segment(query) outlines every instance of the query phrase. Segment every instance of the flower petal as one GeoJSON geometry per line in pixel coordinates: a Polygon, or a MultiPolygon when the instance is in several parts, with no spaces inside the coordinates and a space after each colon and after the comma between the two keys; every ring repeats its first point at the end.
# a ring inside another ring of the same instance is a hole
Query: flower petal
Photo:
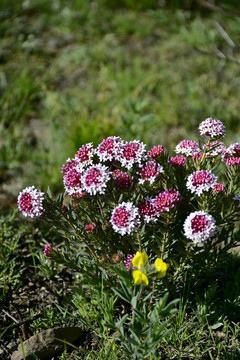
{"type": "Polygon", "coordinates": [[[133,266],[140,268],[142,265],[146,265],[148,261],[148,256],[144,251],[143,253],[137,252],[133,259],[132,258],[132,262],[133,266]]]}
{"type": "Polygon", "coordinates": [[[165,263],[162,259],[158,258],[155,261],[155,268],[158,273],[157,277],[159,278],[163,278],[166,274],[166,272],[169,266],[169,264],[165,263]]]}
{"type": "Polygon", "coordinates": [[[149,282],[147,277],[142,271],[138,270],[134,270],[133,273],[134,284],[137,285],[143,284],[143,285],[147,286],[149,282]]]}

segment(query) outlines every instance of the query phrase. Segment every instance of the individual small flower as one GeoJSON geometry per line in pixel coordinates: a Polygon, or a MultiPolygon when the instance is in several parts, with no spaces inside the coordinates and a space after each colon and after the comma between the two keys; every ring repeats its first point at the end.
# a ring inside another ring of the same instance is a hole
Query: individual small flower
{"type": "Polygon", "coordinates": [[[199,124],[200,135],[205,136],[209,138],[220,138],[225,136],[226,134],[226,130],[225,126],[220,120],[216,120],[211,118],[208,118],[199,124]]]}
{"type": "Polygon", "coordinates": [[[63,181],[65,189],[66,194],[70,196],[71,197],[77,197],[81,196],[83,192],[82,183],[82,173],[83,169],[80,165],[79,167],[79,163],[80,162],[75,159],[67,159],[66,163],[62,167],[62,171],[60,171],[64,174],[63,179],[63,181]]]}
{"type": "MultiPolygon", "coordinates": [[[[130,268],[132,261],[133,257],[134,259],[135,254],[131,255],[128,255],[126,260],[124,260],[124,263],[126,267],[126,269],[129,273],[130,269],[130,268]]],[[[133,265],[132,267],[133,271],[135,268],[133,265]]]]}
{"type": "Polygon", "coordinates": [[[133,186],[134,177],[132,175],[131,179],[127,172],[119,171],[121,170],[117,169],[113,172],[112,176],[114,180],[116,180],[117,189],[120,190],[123,188],[129,188],[133,186]]]}
{"type": "Polygon", "coordinates": [[[134,141],[127,142],[122,145],[121,152],[119,155],[119,159],[118,160],[120,161],[121,165],[129,170],[133,167],[133,165],[137,163],[140,164],[146,159],[146,151],[145,149],[146,145],[141,142],[137,140],[132,140],[134,141]]]}
{"type": "Polygon", "coordinates": [[[216,183],[213,187],[213,191],[217,194],[218,194],[224,191],[224,185],[220,183],[216,183]]]}
{"type": "Polygon", "coordinates": [[[143,201],[139,203],[139,212],[140,214],[143,218],[146,223],[152,222],[156,222],[157,221],[156,212],[154,205],[153,200],[147,197],[143,201]]]}
{"type": "Polygon", "coordinates": [[[174,167],[183,168],[187,159],[183,155],[179,156],[178,155],[175,157],[171,157],[171,159],[167,162],[169,163],[174,167]]]}
{"type": "Polygon", "coordinates": [[[233,143],[227,148],[225,152],[222,156],[222,160],[225,161],[227,166],[229,166],[240,165],[240,143],[233,143]]]}
{"type": "Polygon", "coordinates": [[[110,161],[115,160],[119,160],[119,157],[121,152],[121,148],[123,144],[123,140],[119,137],[111,136],[106,139],[103,140],[98,146],[97,151],[97,155],[98,155],[101,162],[109,160],[110,161]]]}
{"type": "Polygon", "coordinates": [[[89,233],[93,233],[95,231],[95,227],[96,227],[94,224],[90,223],[88,224],[86,224],[84,228],[85,232],[89,233]]]}
{"type": "Polygon", "coordinates": [[[191,156],[196,153],[199,153],[200,151],[200,149],[198,143],[194,141],[190,140],[183,140],[176,146],[175,151],[178,155],[179,154],[187,156],[191,156]]]}
{"type": "Polygon", "coordinates": [[[53,251],[52,245],[51,244],[47,244],[45,247],[45,248],[43,252],[45,256],[50,257],[52,255],[53,251]]]}
{"type": "Polygon", "coordinates": [[[169,269],[169,264],[165,263],[162,259],[158,258],[157,258],[154,263],[156,271],[158,272],[157,276],[158,278],[162,278],[165,277],[168,267],[169,269]]]}
{"type": "Polygon", "coordinates": [[[163,167],[155,162],[156,161],[152,161],[148,162],[143,165],[139,165],[139,167],[141,170],[141,172],[137,172],[138,175],[140,175],[139,184],[143,184],[146,180],[147,181],[151,184],[153,184],[156,179],[160,174],[164,172],[163,167]]]}
{"type": "Polygon", "coordinates": [[[162,212],[167,211],[169,211],[169,209],[174,207],[176,202],[177,202],[180,200],[179,196],[179,192],[174,190],[169,189],[161,193],[153,199],[152,203],[157,216],[159,216],[162,212]]]}
{"type": "Polygon", "coordinates": [[[154,160],[158,158],[163,154],[164,150],[163,146],[159,145],[157,146],[153,146],[153,148],[152,149],[148,151],[148,156],[152,159],[154,160]]]}
{"type": "Polygon", "coordinates": [[[44,211],[45,211],[43,207],[44,193],[39,190],[34,187],[36,186],[29,186],[31,187],[26,187],[23,191],[19,193],[18,200],[18,205],[19,209],[25,217],[29,216],[32,218],[38,217],[42,215],[44,211]]]}
{"type": "Polygon", "coordinates": [[[78,162],[80,167],[80,170],[83,170],[85,167],[93,164],[93,158],[96,152],[96,151],[93,146],[93,143],[87,143],[86,145],[82,145],[81,149],[80,147],[75,157],[75,158],[78,162]]]}
{"type": "Polygon", "coordinates": [[[102,194],[104,194],[106,190],[107,184],[107,183],[110,179],[110,174],[111,174],[108,167],[104,165],[100,164],[96,164],[91,166],[84,171],[81,178],[83,191],[84,190],[91,195],[96,195],[97,193],[102,194]]]}
{"type": "Polygon", "coordinates": [[[199,197],[203,192],[208,191],[213,188],[216,184],[217,178],[214,174],[211,173],[211,170],[202,170],[200,171],[194,172],[194,173],[188,176],[186,186],[192,193],[196,193],[199,197]]]}
{"type": "Polygon", "coordinates": [[[206,157],[215,157],[219,155],[223,155],[226,151],[226,147],[224,143],[222,142],[216,141],[208,144],[206,144],[202,147],[205,148],[207,150],[206,157]]]}
{"type": "Polygon", "coordinates": [[[133,259],[132,260],[133,267],[134,266],[138,268],[141,268],[147,264],[148,260],[148,256],[145,252],[141,252],[137,251],[137,252],[133,259]]]}
{"type": "Polygon", "coordinates": [[[197,211],[190,214],[186,219],[183,226],[184,230],[184,235],[195,243],[199,243],[200,244],[205,242],[209,239],[215,234],[216,230],[216,222],[214,218],[209,214],[204,211],[200,210],[202,211],[197,211]]]}
{"type": "Polygon", "coordinates": [[[131,202],[123,202],[120,204],[113,210],[110,221],[114,230],[122,235],[130,234],[133,232],[137,231],[137,228],[140,222],[139,213],[138,208],[134,206],[131,202]]]}
{"type": "Polygon", "coordinates": [[[149,283],[147,276],[141,271],[139,270],[134,270],[133,273],[134,284],[137,285],[139,285],[144,284],[142,285],[147,286],[149,283]]]}

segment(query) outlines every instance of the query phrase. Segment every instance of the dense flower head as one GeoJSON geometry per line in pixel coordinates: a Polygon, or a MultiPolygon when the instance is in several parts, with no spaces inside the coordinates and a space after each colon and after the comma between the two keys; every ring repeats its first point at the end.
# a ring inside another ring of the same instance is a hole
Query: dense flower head
{"type": "Polygon", "coordinates": [[[117,160],[119,159],[119,155],[121,151],[121,148],[123,144],[123,140],[119,137],[111,136],[106,139],[103,140],[98,146],[97,150],[97,154],[100,160],[101,161],[105,161],[109,160],[110,161],[117,160]]]}
{"type": "Polygon", "coordinates": [[[213,187],[214,192],[217,194],[218,194],[224,191],[224,184],[218,183],[216,183],[213,187]]]}
{"type": "Polygon", "coordinates": [[[113,179],[115,180],[117,185],[117,189],[120,190],[123,188],[129,188],[133,186],[134,177],[132,176],[130,177],[127,172],[120,171],[119,169],[116,169],[112,174],[113,179]]]}
{"type": "Polygon", "coordinates": [[[129,171],[133,166],[133,165],[137,163],[140,164],[146,159],[146,151],[145,149],[146,145],[141,142],[137,140],[132,140],[134,141],[126,142],[124,143],[121,148],[121,152],[118,159],[123,167],[126,167],[129,171]]]}
{"type": "Polygon", "coordinates": [[[26,187],[23,191],[19,193],[18,200],[18,205],[19,209],[25,217],[28,216],[32,218],[33,218],[41,216],[44,211],[43,207],[44,193],[39,190],[34,187],[36,186],[29,186],[31,187],[26,187]]]}
{"type": "Polygon", "coordinates": [[[169,189],[161,193],[158,194],[152,201],[153,206],[157,216],[161,215],[159,214],[165,211],[169,211],[169,209],[174,207],[176,202],[177,202],[180,200],[179,196],[179,192],[174,190],[169,189]]]}
{"type": "Polygon", "coordinates": [[[96,226],[94,224],[90,223],[88,224],[86,224],[84,228],[85,232],[89,233],[93,233],[95,229],[96,226]]]}
{"type": "Polygon", "coordinates": [[[51,244],[47,244],[45,247],[45,248],[43,252],[45,256],[50,257],[53,251],[52,245],[51,244]]]}
{"type": "Polygon", "coordinates": [[[146,223],[152,222],[156,222],[157,221],[156,212],[153,200],[149,198],[147,198],[145,199],[139,203],[139,212],[140,214],[143,218],[146,223]]]}
{"type": "Polygon", "coordinates": [[[227,148],[222,157],[222,160],[225,161],[227,166],[240,165],[240,143],[233,143],[227,148]]]}
{"type": "Polygon", "coordinates": [[[104,165],[100,164],[96,164],[91,166],[84,171],[82,175],[81,182],[82,180],[82,187],[85,191],[91,195],[96,195],[97,193],[102,194],[104,194],[107,186],[107,183],[110,179],[110,172],[108,167],[104,165]]]}
{"type": "Polygon", "coordinates": [[[81,177],[82,179],[82,169],[80,165],[79,167],[79,162],[75,159],[67,159],[67,163],[62,166],[62,171],[60,171],[64,174],[63,179],[63,181],[66,193],[67,194],[72,197],[80,196],[83,192],[82,185],[81,177]]]}
{"type": "Polygon", "coordinates": [[[184,230],[184,235],[195,243],[203,243],[213,236],[215,234],[216,230],[216,222],[214,218],[209,214],[204,211],[200,210],[202,211],[197,211],[190,214],[186,219],[183,226],[184,230]]]}
{"type": "Polygon", "coordinates": [[[137,231],[137,228],[140,222],[139,213],[138,208],[131,203],[133,202],[123,202],[120,204],[113,210],[110,221],[114,230],[122,235],[130,234],[137,231]]]}
{"type": "Polygon", "coordinates": [[[216,183],[217,177],[213,174],[212,174],[211,170],[200,170],[202,171],[197,171],[192,174],[188,176],[186,186],[192,193],[196,193],[199,196],[204,192],[208,191],[213,188],[216,183]]]}
{"type": "Polygon", "coordinates": [[[216,120],[211,118],[208,118],[201,122],[199,126],[200,135],[205,136],[211,138],[217,138],[224,137],[226,134],[226,130],[225,126],[220,120],[216,120]]]}
{"type": "Polygon", "coordinates": [[[171,159],[167,162],[169,163],[174,167],[183,168],[187,159],[183,155],[179,156],[178,155],[175,157],[171,157],[171,159]]]}
{"type": "Polygon", "coordinates": [[[200,149],[198,143],[194,141],[190,140],[183,140],[176,146],[175,151],[178,155],[179,154],[187,156],[191,156],[195,154],[200,152],[200,149]]]}
{"type": "Polygon", "coordinates": [[[75,157],[78,161],[81,168],[83,168],[92,164],[93,164],[93,158],[96,152],[96,151],[93,146],[93,143],[87,143],[86,145],[82,145],[79,149],[75,157]]]}
{"type": "MultiPolygon", "coordinates": [[[[131,255],[128,255],[126,260],[124,260],[124,262],[126,269],[129,273],[130,270],[130,268],[132,261],[132,260],[135,256],[135,254],[131,255]]],[[[132,267],[133,271],[135,268],[133,265],[132,267]]]]}
{"type": "Polygon", "coordinates": [[[151,159],[155,159],[162,155],[162,154],[164,151],[164,149],[162,145],[157,145],[159,146],[153,146],[153,148],[152,149],[148,151],[148,155],[151,159]]]}
{"type": "Polygon", "coordinates": [[[216,140],[217,141],[212,142],[208,144],[205,144],[203,147],[207,150],[206,157],[216,157],[216,156],[224,154],[226,150],[226,147],[224,143],[216,140]]]}
{"type": "Polygon", "coordinates": [[[136,174],[140,175],[139,183],[142,184],[146,181],[149,181],[150,184],[154,184],[153,183],[160,174],[164,172],[163,167],[155,162],[156,161],[152,161],[148,162],[143,165],[139,165],[139,168],[142,170],[136,174]]]}

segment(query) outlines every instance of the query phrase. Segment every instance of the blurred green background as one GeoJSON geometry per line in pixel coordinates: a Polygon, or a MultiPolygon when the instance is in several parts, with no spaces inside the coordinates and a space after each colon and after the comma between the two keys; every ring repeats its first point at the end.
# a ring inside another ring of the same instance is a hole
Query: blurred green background
{"type": "Polygon", "coordinates": [[[0,107],[1,111],[0,126],[1,137],[0,146],[0,197],[1,207],[8,207],[11,202],[16,204],[16,195],[23,187],[34,184],[45,192],[49,184],[54,194],[63,190],[61,167],[67,158],[73,156],[81,145],[92,141],[96,146],[105,136],[118,135],[126,140],[139,139],[149,146],[161,144],[171,151],[180,140],[187,139],[197,139],[197,125],[207,117],[218,118],[226,124],[228,131],[227,144],[240,141],[240,10],[239,1],[211,1],[197,0],[193,1],[119,0],[0,0],[0,107]]]}

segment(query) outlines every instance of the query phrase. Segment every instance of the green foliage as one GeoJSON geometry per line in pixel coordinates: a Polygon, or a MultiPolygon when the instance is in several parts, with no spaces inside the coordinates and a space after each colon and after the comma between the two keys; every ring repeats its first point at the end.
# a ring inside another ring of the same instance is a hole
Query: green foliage
{"type": "Polygon", "coordinates": [[[59,192],[61,179],[59,173],[62,163],[84,143],[92,141],[96,144],[103,138],[112,135],[119,135],[126,139],[139,138],[149,145],[160,143],[171,149],[183,138],[191,138],[194,134],[193,128],[205,117],[210,116],[222,119],[231,130],[231,141],[239,141],[239,104],[238,97],[239,81],[238,46],[234,48],[233,61],[224,61],[216,56],[216,48],[228,57],[232,50],[216,26],[216,21],[220,24],[234,43],[238,43],[239,17],[229,17],[227,13],[213,12],[204,17],[184,9],[192,9],[196,2],[169,2],[165,5],[171,9],[179,7],[183,10],[171,11],[159,7],[155,1],[121,1],[68,1],[1,1],[1,14],[0,31],[2,39],[0,51],[1,60],[0,83],[1,130],[2,138],[0,159],[8,169],[23,169],[18,181],[26,185],[30,178],[35,184],[45,188],[50,184],[55,194],[59,192]]]}

